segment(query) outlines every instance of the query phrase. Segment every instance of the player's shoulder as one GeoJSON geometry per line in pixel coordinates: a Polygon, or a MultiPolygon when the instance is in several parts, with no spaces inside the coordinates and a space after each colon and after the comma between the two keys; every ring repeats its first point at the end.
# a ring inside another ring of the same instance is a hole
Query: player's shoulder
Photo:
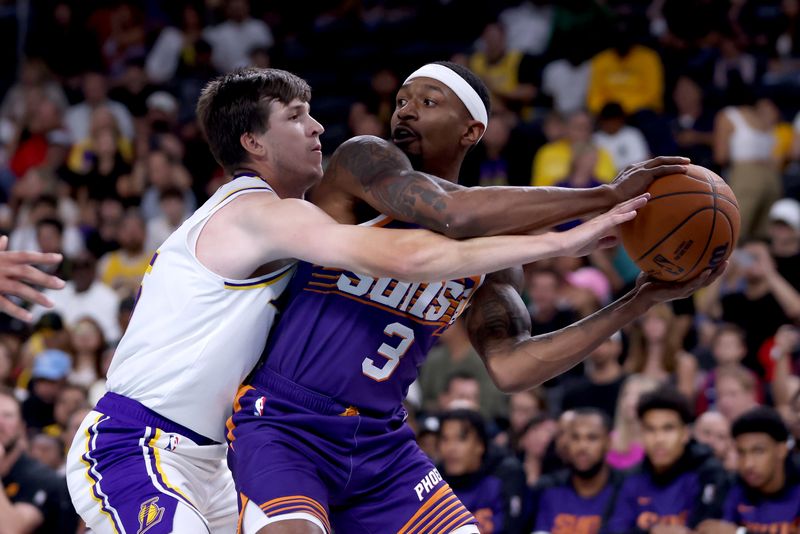
{"type": "Polygon", "coordinates": [[[410,162],[403,152],[391,142],[376,136],[368,135],[362,135],[351,138],[340,145],[333,154],[326,175],[343,169],[349,171],[349,173],[360,178],[374,174],[386,168],[394,170],[405,167],[411,168],[410,162]]]}

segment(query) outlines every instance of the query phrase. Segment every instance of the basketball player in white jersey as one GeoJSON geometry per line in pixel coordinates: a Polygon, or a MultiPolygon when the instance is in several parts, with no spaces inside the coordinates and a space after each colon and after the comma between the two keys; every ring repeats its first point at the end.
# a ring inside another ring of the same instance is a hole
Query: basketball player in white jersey
{"type": "Polygon", "coordinates": [[[554,256],[585,254],[607,241],[617,224],[631,219],[647,199],[639,196],[568,233],[531,236],[504,236],[457,241],[423,230],[393,230],[340,224],[301,198],[322,177],[320,135],[324,128],[309,115],[310,88],[303,80],[283,70],[244,69],[215,80],[204,89],[197,112],[210,138],[213,155],[234,178],[217,192],[165,241],[154,256],[145,274],[132,320],[117,349],[108,374],[107,393],[85,419],[72,444],[67,463],[68,486],[77,511],[95,533],[174,533],[233,532],[237,515],[236,493],[225,463],[225,422],[238,386],[258,360],[277,312],[275,303],[288,283],[296,259],[381,277],[415,281],[456,278],[489,272],[554,256]]]}

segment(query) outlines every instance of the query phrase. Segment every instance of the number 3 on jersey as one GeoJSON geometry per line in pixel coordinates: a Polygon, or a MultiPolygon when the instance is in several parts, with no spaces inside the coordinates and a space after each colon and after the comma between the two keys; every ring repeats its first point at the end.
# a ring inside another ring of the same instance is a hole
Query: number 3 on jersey
{"type": "Polygon", "coordinates": [[[362,373],[375,381],[382,382],[389,379],[399,363],[400,359],[404,356],[414,341],[414,331],[410,328],[397,322],[389,324],[383,331],[388,337],[399,337],[400,341],[396,348],[384,342],[378,349],[377,354],[389,360],[381,367],[376,366],[375,361],[369,357],[365,358],[362,363],[362,373]]]}

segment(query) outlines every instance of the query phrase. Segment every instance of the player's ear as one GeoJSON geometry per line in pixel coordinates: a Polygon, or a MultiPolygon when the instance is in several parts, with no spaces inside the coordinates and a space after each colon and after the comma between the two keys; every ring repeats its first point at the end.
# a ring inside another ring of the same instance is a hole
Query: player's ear
{"type": "Polygon", "coordinates": [[[464,146],[473,146],[479,141],[485,130],[485,125],[475,119],[469,121],[467,128],[462,137],[461,141],[464,146]]]}
{"type": "Polygon", "coordinates": [[[266,147],[262,141],[257,136],[251,132],[245,132],[240,137],[240,142],[242,146],[251,156],[262,157],[266,154],[266,147]]]}

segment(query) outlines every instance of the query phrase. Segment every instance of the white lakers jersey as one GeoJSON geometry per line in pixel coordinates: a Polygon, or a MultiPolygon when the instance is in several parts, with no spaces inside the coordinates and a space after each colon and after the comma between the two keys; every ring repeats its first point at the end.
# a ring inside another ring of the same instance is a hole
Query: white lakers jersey
{"type": "Polygon", "coordinates": [[[245,280],[230,280],[213,273],[199,262],[195,254],[195,246],[202,228],[216,211],[240,195],[272,191],[263,180],[252,176],[241,176],[224,185],[163,243],[152,259],[144,277],[131,321],[117,348],[108,372],[107,389],[135,400],[174,422],[221,443],[225,441],[225,425],[237,388],[259,359],[277,311],[271,303],[286,289],[295,264],[261,277],[245,280]]]}

